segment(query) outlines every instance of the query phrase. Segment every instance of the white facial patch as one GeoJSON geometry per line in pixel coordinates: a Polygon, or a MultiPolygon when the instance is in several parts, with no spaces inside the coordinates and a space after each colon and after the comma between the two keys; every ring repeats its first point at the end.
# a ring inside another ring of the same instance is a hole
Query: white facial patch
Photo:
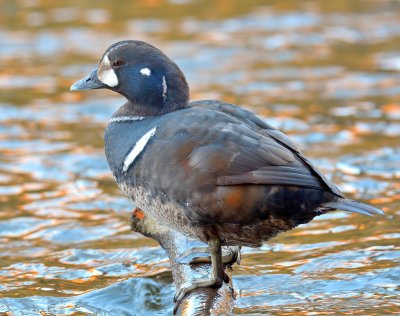
{"type": "Polygon", "coordinates": [[[148,68],[144,68],[140,70],[140,73],[145,76],[150,76],[151,74],[151,70],[148,68]]]}
{"type": "Polygon", "coordinates": [[[119,84],[118,79],[118,78],[115,72],[111,67],[110,61],[108,57],[108,55],[106,55],[101,62],[98,69],[97,74],[99,80],[103,83],[110,87],[115,87],[119,84]]]}
{"type": "Polygon", "coordinates": [[[162,96],[164,101],[165,102],[167,98],[167,87],[168,89],[165,76],[163,76],[162,86],[163,88],[162,96]]]}
{"type": "Polygon", "coordinates": [[[136,143],[133,148],[124,159],[123,172],[126,172],[129,168],[130,166],[135,160],[138,156],[143,150],[149,141],[155,134],[157,127],[154,127],[154,128],[150,130],[141,137],[136,143]]]}

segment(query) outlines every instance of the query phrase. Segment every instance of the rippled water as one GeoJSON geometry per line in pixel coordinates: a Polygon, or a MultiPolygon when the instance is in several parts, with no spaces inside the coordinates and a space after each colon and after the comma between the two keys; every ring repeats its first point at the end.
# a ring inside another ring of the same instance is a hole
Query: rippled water
{"type": "Polygon", "coordinates": [[[71,0],[62,3],[39,0],[6,1],[0,4],[0,314],[17,315],[162,315],[171,313],[174,289],[167,256],[155,242],[129,230],[128,219],[132,206],[114,184],[103,155],[102,133],[108,117],[124,100],[109,92],[71,94],[68,90],[71,83],[89,71],[108,45],[120,39],[142,39],[159,46],[178,63],[187,75],[191,88],[192,99],[218,98],[252,109],[294,138],[325,173],[332,177],[347,195],[370,203],[385,210],[385,216],[369,217],[338,212],[319,217],[311,223],[274,238],[259,249],[245,248],[241,266],[234,268],[234,282],[238,295],[234,314],[305,315],[339,314],[370,315],[399,314],[400,252],[400,23],[400,4],[396,1],[244,1],[168,0],[101,2],[95,9],[92,2],[71,0]]]}

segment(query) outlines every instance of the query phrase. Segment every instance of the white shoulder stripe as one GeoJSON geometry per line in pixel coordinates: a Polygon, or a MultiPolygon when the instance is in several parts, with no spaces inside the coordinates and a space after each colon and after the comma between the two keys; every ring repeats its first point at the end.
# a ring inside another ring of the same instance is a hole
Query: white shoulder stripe
{"type": "Polygon", "coordinates": [[[154,127],[154,128],[150,130],[141,137],[136,143],[133,148],[125,158],[123,168],[123,172],[125,172],[129,169],[130,165],[134,162],[137,157],[143,150],[152,136],[155,134],[157,127],[154,127]]]}
{"type": "Polygon", "coordinates": [[[137,121],[145,119],[145,117],[143,116],[123,116],[121,117],[115,117],[110,119],[109,122],[110,123],[116,122],[133,121],[137,121]]]}

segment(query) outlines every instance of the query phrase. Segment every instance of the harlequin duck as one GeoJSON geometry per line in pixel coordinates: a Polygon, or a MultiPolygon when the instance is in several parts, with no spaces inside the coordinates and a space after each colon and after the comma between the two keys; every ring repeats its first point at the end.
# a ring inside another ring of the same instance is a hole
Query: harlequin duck
{"type": "Polygon", "coordinates": [[[262,119],[250,112],[234,105],[218,101],[203,101],[189,102],[189,89],[185,77],[177,65],[158,49],[147,43],[139,41],[121,41],[112,45],[106,50],[95,69],[87,76],[71,86],[71,90],[110,89],[126,97],[127,102],[116,111],[108,123],[105,134],[105,151],[110,168],[120,188],[148,215],[164,225],[181,232],[189,237],[196,238],[208,243],[211,255],[212,271],[211,278],[200,279],[179,289],[175,297],[178,302],[189,292],[198,287],[220,287],[224,279],[223,265],[221,257],[221,245],[258,247],[263,242],[280,233],[312,220],[315,216],[337,209],[369,215],[384,214],[381,210],[349,199],[309,161],[286,135],[270,126],[262,119]]]}

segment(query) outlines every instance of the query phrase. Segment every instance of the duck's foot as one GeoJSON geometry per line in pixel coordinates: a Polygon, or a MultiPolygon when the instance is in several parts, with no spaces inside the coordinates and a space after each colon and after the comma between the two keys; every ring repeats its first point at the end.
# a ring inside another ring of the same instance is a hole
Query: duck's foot
{"type": "Polygon", "coordinates": [[[191,283],[191,284],[187,283],[183,284],[176,292],[174,296],[174,300],[175,304],[173,313],[175,314],[182,300],[189,294],[194,290],[198,288],[205,288],[212,287],[219,288],[223,285],[223,280],[211,278],[212,279],[202,278],[191,283]]]}
{"type": "Polygon", "coordinates": [[[194,290],[198,288],[212,287],[217,288],[221,287],[226,277],[223,266],[222,259],[221,247],[221,243],[219,239],[211,239],[209,242],[209,248],[211,256],[211,263],[212,273],[211,278],[203,278],[195,280],[191,283],[186,283],[180,286],[180,287],[176,292],[174,298],[175,305],[173,313],[175,314],[182,300],[190,293],[194,290]]]}
{"type": "MultiPolygon", "coordinates": [[[[211,263],[210,247],[195,247],[190,249],[183,253],[180,257],[176,259],[176,262],[183,264],[194,264],[207,263],[211,263]]],[[[226,247],[222,247],[222,263],[226,265],[232,265],[235,263],[240,264],[241,259],[240,246],[228,246],[226,247]]]]}

